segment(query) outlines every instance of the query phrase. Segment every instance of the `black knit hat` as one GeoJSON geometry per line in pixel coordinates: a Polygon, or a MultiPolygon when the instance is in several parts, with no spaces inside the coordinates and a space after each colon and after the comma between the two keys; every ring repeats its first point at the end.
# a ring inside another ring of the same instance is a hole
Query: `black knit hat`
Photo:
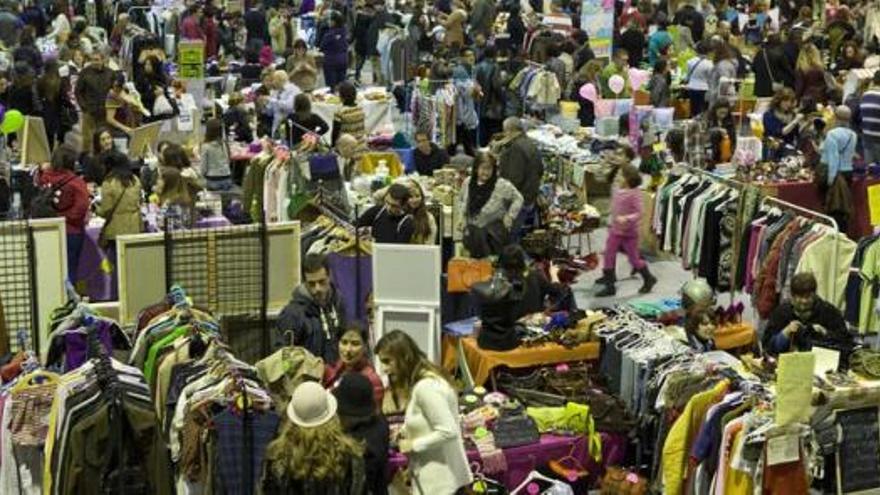
{"type": "Polygon", "coordinates": [[[337,400],[338,406],[337,413],[340,416],[351,417],[363,417],[372,416],[376,410],[373,393],[373,386],[369,379],[361,373],[353,372],[344,374],[337,387],[333,392],[337,400]]]}

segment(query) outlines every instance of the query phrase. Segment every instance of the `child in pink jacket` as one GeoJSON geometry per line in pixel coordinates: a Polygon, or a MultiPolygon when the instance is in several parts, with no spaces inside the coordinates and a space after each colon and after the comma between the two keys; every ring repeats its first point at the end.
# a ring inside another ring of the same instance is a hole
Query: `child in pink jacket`
{"type": "Polygon", "coordinates": [[[596,295],[601,298],[616,295],[615,284],[616,280],[615,265],[618,251],[623,250],[634,270],[643,276],[643,285],[638,292],[649,293],[658,280],[649,271],[646,263],[641,257],[639,251],[639,229],[642,215],[643,203],[642,191],[639,189],[642,179],[638,169],[629,163],[620,166],[616,174],[612,195],[611,212],[604,256],[603,277],[597,282],[605,287],[596,295]]]}

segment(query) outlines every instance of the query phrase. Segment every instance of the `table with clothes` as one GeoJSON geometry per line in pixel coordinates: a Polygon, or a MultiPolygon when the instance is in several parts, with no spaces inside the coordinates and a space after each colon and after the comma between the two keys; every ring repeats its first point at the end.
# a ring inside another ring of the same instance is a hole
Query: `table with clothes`
{"type": "Polygon", "coordinates": [[[454,369],[458,364],[458,345],[472,375],[474,385],[482,385],[489,379],[496,368],[503,366],[511,368],[529,368],[539,366],[566,362],[587,361],[594,361],[599,358],[599,342],[587,342],[568,349],[560,344],[550,343],[529,347],[521,346],[510,351],[492,351],[481,349],[477,343],[476,338],[469,336],[455,336],[445,332],[442,341],[442,362],[445,369],[454,369]]]}
{"type": "MultiPolygon", "coordinates": [[[[115,255],[101,248],[98,242],[103,223],[91,222],[86,229],[76,280],[72,282],[78,293],[87,296],[90,301],[114,301],[118,299],[118,288],[115,255]]],[[[197,221],[196,228],[217,228],[233,225],[224,216],[209,216],[197,221]]]]}
{"type": "MultiPolygon", "coordinates": [[[[542,434],[538,444],[525,445],[506,449],[502,449],[508,469],[501,475],[491,477],[511,490],[515,488],[524,481],[531,471],[550,462],[570,455],[591,473],[599,473],[602,469],[588,453],[587,437],[585,435],[569,436],[550,434],[542,434]]],[[[408,461],[406,456],[396,451],[389,456],[389,469],[392,475],[402,469],[406,468],[408,461]]],[[[478,450],[468,450],[467,455],[470,463],[480,465],[481,457],[478,450]]],[[[614,458],[614,454],[606,456],[606,439],[603,434],[602,464],[606,465],[605,459],[614,458]]],[[[614,442],[607,442],[608,447],[613,447],[614,442]]]]}
{"type": "MultiPolygon", "coordinates": [[[[365,130],[368,135],[379,132],[393,131],[394,127],[392,119],[392,109],[394,105],[394,100],[389,98],[384,100],[377,100],[363,99],[358,102],[364,112],[365,122],[365,130]]],[[[321,117],[328,125],[329,129],[324,136],[328,140],[332,137],[334,116],[338,110],[342,108],[341,103],[336,103],[325,101],[313,101],[312,106],[313,113],[321,117]]]]}
{"type": "MultiPolygon", "coordinates": [[[[824,212],[824,200],[815,183],[808,181],[772,183],[762,185],[763,191],[768,194],[777,198],[817,212],[824,212]]],[[[852,204],[855,218],[851,220],[847,234],[856,239],[870,234],[873,230],[870,220],[870,212],[868,208],[868,187],[880,184],[880,178],[870,177],[854,177],[851,184],[852,204]]]]}

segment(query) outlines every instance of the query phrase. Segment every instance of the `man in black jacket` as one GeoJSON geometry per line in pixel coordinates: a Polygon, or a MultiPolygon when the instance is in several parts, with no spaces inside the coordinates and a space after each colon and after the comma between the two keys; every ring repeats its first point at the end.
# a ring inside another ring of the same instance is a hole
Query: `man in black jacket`
{"type": "Polygon", "coordinates": [[[259,40],[266,44],[270,42],[268,30],[268,23],[263,9],[261,1],[256,1],[252,8],[245,13],[244,20],[247,33],[247,41],[255,40],[259,40]]]}
{"type": "Polygon", "coordinates": [[[524,132],[521,120],[517,117],[508,117],[503,124],[503,129],[505,136],[499,161],[501,176],[512,183],[523,197],[523,206],[511,230],[515,238],[527,219],[534,216],[536,202],[544,170],[542,157],[534,142],[524,132]]]}
{"type": "Polygon", "coordinates": [[[330,268],[324,255],[308,254],[302,264],[303,281],[294,291],[292,298],[279,316],[273,338],[273,352],[279,348],[292,345],[304,347],[312,354],[323,359],[325,363],[335,363],[338,359],[338,339],[346,327],[344,303],[332,284],[330,268]]]}
{"type": "Polygon", "coordinates": [[[105,65],[105,57],[103,53],[96,51],[92,54],[90,63],[79,74],[75,90],[75,97],[82,112],[81,133],[83,151],[89,154],[92,150],[93,138],[94,133],[99,126],[105,123],[106,117],[106,102],[108,94],[114,80],[114,71],[105,65]]]}
{"type": "Polygon", "coordinates": [[[817,296],[817,281],[812,273],[798,273],[790,281],[791,299],[777,306],[770,315],[764,334],[763,341],[764,351],[772,355],[793,351],[808,351],[815,345],[832,348],[845,353],[852,350],[853,338],[849,333],[843,316],[839,309],[817,296]]]}
{"type": "Polygon", "coordinates": [[[759,97],[772,97],[776,92],[773,88],[774,82],[789,88],[794,88],[794,71],[777,34],[771,34],[761,49],[757,53],[752,62],[752,67],[755,73],[755,95],[759,97]]]}
{"type": "Polygon", "coordinates": [[[412,216],[407,211],[407,205],[410,198],[410,190],[403,184],[395,183],[390,186],[384,198],[384,204],[375,205],[366,211],[357,221],[357,227],[370,227],[375,243],[409,244],[414,232],[414,222],[412,216]]]}

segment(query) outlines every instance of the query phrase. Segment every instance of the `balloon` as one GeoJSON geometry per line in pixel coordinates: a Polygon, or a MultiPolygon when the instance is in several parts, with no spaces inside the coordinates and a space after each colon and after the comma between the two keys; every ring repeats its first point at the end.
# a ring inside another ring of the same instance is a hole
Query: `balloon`
{"type": "Polygon", "coordinates": [[[608,83],[609,87],[614,94],[619,95],[623,91],[625,86],[625,82],[623,78],[619,75],[614,75],[609,78],[608,83]]]}
{"type": "Polygon", "coordinates": [[[17,132],[23,127],[25,120],[20,111],[12,109],[6,112],[1,125],[0,123],[0,131],[4,134],[8,134],[17,132]]]}
{"type": "Polygon", "coordinates": [[[597,91],[595,85],[591,83],[585,83],[579,90],[579,95],[583,98],[595,104],[598,98],[597,91]]]}
{"type": "Polygon", "coordinates": [[[634,91],[641,89],[650,79],[651,73],[648,71],[635,68],[629,68],[629,80],[631,88],[634,91]]]}
{"type": "Polygon", "coordinates": [[[5,106],[2,104],[0,104],[0,123],[2,123],[4,116],[6,112],[5,106]]]}

